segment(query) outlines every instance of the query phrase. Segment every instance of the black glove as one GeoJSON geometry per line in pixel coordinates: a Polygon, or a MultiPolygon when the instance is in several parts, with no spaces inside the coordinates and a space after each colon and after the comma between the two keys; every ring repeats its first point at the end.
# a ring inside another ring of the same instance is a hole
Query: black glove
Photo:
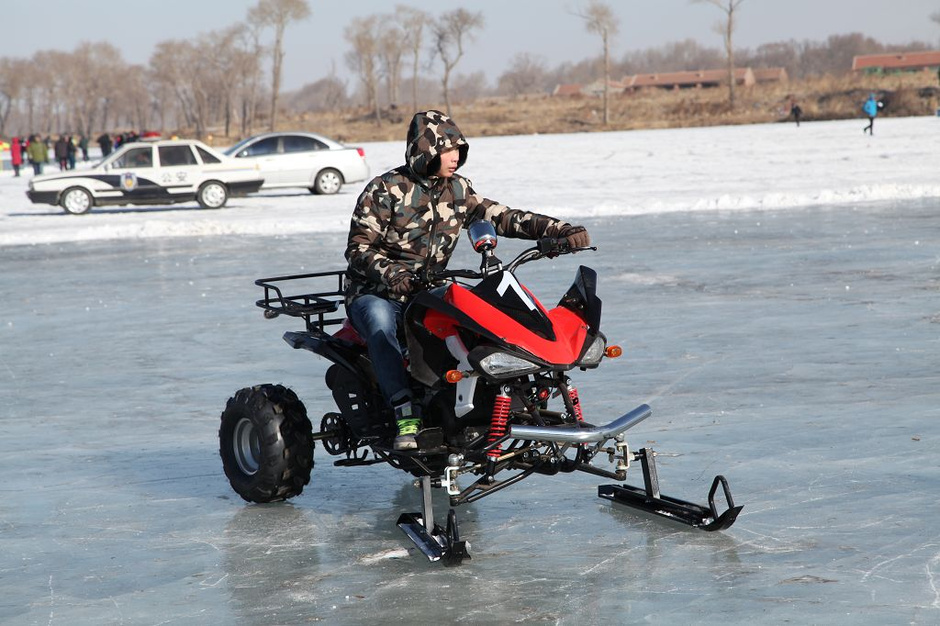
{"type": "Polygon", "coordinates": [[[590,246],[590,237],[586,229],[582,226],[569,225],[562,228],[559,232],[559,237],[565,237],[570,248],[585,248],[590,246]]]}
{"type": "Polygon", "coordinates": [[[401,272],[392,278],[389,283],[388,288],[389,293],[394,296],[406,296],[411,294],[414,289],[415,283],[415,278],[413,274],[409,272],[401,272]]]}

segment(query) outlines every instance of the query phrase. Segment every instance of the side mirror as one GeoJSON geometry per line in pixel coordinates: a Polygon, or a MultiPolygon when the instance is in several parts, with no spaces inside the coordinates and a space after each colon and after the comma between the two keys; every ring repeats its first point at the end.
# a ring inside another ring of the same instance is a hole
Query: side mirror
{"type": "Polygon", "coordinates": [[[497,245],[498,241],[495,229],[491,222],[484,220],[478,220],[471,223],[468,229],[468,236],[475,251],[481,253],[494,249],[497,245]]]}

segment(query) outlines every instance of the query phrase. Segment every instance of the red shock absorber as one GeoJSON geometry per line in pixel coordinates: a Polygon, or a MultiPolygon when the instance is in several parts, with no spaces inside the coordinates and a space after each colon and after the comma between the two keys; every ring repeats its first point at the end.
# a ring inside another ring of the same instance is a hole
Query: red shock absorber
{"type": "MultiPolygon", "coordinates": [[[[488,444],[492,444],[504,436],[507,432],[508,415],[510,408],[511,400],[509,395],[503,391],[495,397],[488,439],[488,444]]],[[[502,452],[501,446],[497,445],[488,451],[488,457],[494,460],[501,456],[502,452]]]]}
{"type": "Polygon", "coordinates": [[[568,387],[568,395],[572,405],[574,416],[577,421],[583,421],[583,416],[579,398],[578,392],[575,386],[572,385],[568,387]]]}

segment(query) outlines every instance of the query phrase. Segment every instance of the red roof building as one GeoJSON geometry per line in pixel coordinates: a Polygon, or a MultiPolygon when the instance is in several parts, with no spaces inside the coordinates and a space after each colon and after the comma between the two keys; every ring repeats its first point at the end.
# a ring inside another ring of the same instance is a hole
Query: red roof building
{"type": "MultiPolygon", "coordinates": [[[[728,74],[727,70],[720,69],[718,70],[705,70],[647,74],[639,74],[633,77],[628,90],[634,90],[644,88],[681,89],[694,88],[717,87],[723,84],[727,84],[728,74]]],[[[736,85],[749,86],[756,84],[754,72],[749,68],[736,68],[735,73],[736,85]]]]}
{"type": "Polygon", "coordinates": [[[870,73],[926,71],[936,71],[940,66],[940,51],[897,53],[854,56],[852,70],[870,73]]]}

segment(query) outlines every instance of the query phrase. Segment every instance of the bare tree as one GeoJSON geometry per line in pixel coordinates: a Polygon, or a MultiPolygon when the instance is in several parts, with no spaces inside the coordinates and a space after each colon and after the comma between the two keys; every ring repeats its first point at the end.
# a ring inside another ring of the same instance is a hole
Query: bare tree
{"type": "Polygon", "coordinates": [[[358,74],[366,94],[368,107],[374,112],[376,124],[381,124],[381,113],[378,100],[378,70],[380,62],[380,52],[378,48],[379,34],[379,18],[375,15],[363,18],[354,18],[345,30],[345,38],[349,41],[353,48],[346,56],[347,66],[358,74]]]}
{"type": "Polygon", "coordinates": [[[498,78],[498,88],[500,92],[513,96],[517,96],[542,90],[546,74],[545,63],[542,58],[533,56],[528,53],[518,53],[513,58],[508,69],[498,78]]]}
{"type": "Polygon", "coordinates": [[[627,53],[613,71],[618,72],[622,76],[640,73],[651,73],[706,69],[719,67],[723,64],[724,56],[718,49],[705,47],[692,39],[667,43],[660,47],[627,53]]]}
{"type": "Polygon", "coordinates": [[[435,53],[441,60],[444,66],[444,71],[442,79],[443,93],[447,115],[451,114],[449,86],[451,74],[454,68],[463,56],[465,42],[472,39],[475,31],[484,26],[484,19],[481,12],[471,13],[463,9],[457,9],[440,16],[432,25],[435,53]]]}
{"type": "Polygon", "coordinates": [[[178,40],[171,40],[159,42],[150,60],[153,80],[171,89],[176,97],[182,119],[186,125],[194,128],[197,138],[203,138],[211,121],[214,102],[220,81],[227,78],[219,75],[210,58],[212,54],[212,46],[204,40],[200,43],[178,40]]]}
{"type": "Polygon", "coordinates": [[[310,16],[310,10],[307,0],[259,0],[258,4],[249,10],[248,21],[264,26],[271,26],[274,30],[274,44],[272,50],[272,85],[270,123],[270,131],[275,130],[279,94],[283,59],[285,54],[283,48],[283,39],[286,28],[291,22],[300,21],[310,16]]]}
{"type": "Polygon", "coordinates": [[[39,129],[44,133],[48,134],[54,130],[61,130],[64,103],[61,77],[67,73],[68,61],[68,53],[52,50],[42,50],[35,53],[32,58],[34,69],[33,73],[37,90],[38,121],[39,129]]]}
{"type": "Polygon", "coordinates": [[[124,82],[116,80],[127,68],[117,48],[106,42],[82,42],[72,54],[72,74],[75,84],[71,94],[70,102],[77,127],[84,134],[89,135],[102,118],[105,105],[105,99],[113,94],[124,82]]]}
{"type": "Polygon", "coordinates": [[[236,94],[239,89],[239,77],[247,69],[250,74],[250,60],[240,47],[244,26],[237,24],[222,30],[210,32],[204,41],[210,50],[208,71],[216,80],[217,88],[216,92],[222,111],[224,127],[224,136],[229,137],[235,105],[236,94]]]}
{"type": "Polygon", "coordinates": [[[328,76],[306,85],[289,96],[289,107],[294,111],[333,111],[344,108],[350,103],[346,94],[346,83],[338,78],[334,68],[328,76]]]}
{"type": "Polygon", "coordinates": [[[725,19],[714,26],[715,32],[722,36],[726,53],[728,73],[729,103],[729,108],[733,110],[735,106],[735,86],[736,88],[733,36],[736,25],[735,18],[735,12],[745,0],[692,0],[693,3],[707,3],[715,6],[725,13],[725,19]]]}
{"type": "Polygon", "coordinates": [[[396,8],[396,18],[404,34],[404,39],[410,43],[410,51],[412,59],[412,105],[415,112],[418,108],[418,86],[419,82],[418,75],[421,49],[423,45],[424,24],[430,19],[424,11],[399,4],[396,8]]]}
{"type": "Polygon", "coordinates": [[[151,90],[147,67],[136,65],[125,65],[114,78],[120,83],[114,103],[119,113],[123,115],[130,127],[143,131],[152,127],[151,122],[155,107],[155,103],[151,90]]]}
{"type": "Polygon", "coordinates": [[[619,32],[619,23],[613,11],[609,5],[599,0],[591,0],[586,9],[575,14],[585,21],[586,30],[591,33],[598,34],[601,38],[603,47],[604,61],[603,122],[606,126],[610,120],[609,109],[610,65],[610,51],[611,39],[619,32]]]}
{"type": "Polygon", "coordinates": [[[241,122],[240,132],[243,137],[253,134],[253,125],[257,116],[257,111],[260,99],[261,83],[261,64],[260,60],[265,53],[265,48],[261,42],[261,34],[262,28],[257,24],[246,22],[239,25],[235,44],[236,66],[236,73],[239,83],[237,93],[241,122]]]}
{"type": "Polygon", "coordinates": [[[486,74],[482,70],[468,75],[464,74],[458,74],[453,78],[451,91],[454,101],[461,103],[472,102],[486,96],[488,92],[486,74]]]}
{"type": "Polygon", "coordinates": [[[385,77],[388,101],[390,105],[396,105],[399,100],[399,93],[401,78],[401,63],[407,47],[404,33],[394,19],[383,16],[382,19],[384,23],[379,44],[379,49],[382,71],[385,77]]]}
{"type": "Polygon", "coordinates": [[[29,78],[28,69],[29,62],[22,59],[0,58],[0,137],[5,135],[5,128],[10,115],[16,103],[25,93],[27,82],[29,78]]]}

